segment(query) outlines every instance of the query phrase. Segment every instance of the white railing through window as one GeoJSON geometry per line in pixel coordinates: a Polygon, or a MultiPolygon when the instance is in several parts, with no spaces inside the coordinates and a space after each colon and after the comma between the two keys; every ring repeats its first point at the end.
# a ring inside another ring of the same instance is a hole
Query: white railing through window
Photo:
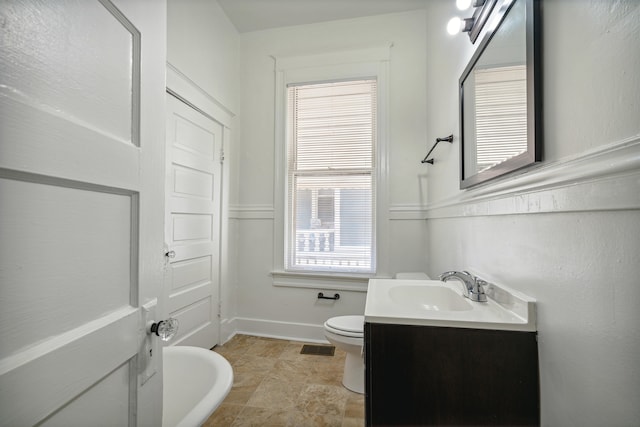
{"type": "Polygon", "coordinates": [[[335,243],[340,241],[338,240],[334,229],[298,229],[296,235],[295,262],[297,266],[304,267],[345,267],[366,269],[371,267],[371,259],[370,248],[365,248],[358,246],[342,246],[335,243]]]}
{"type": "Polygon", "coordinates": [[[298,229],[296,232],[297,252],[302,252],[306,253],[311,252],[333,252],[335,239],[335,230],[331,229],[309,229],[311,230],[298,229]]]}

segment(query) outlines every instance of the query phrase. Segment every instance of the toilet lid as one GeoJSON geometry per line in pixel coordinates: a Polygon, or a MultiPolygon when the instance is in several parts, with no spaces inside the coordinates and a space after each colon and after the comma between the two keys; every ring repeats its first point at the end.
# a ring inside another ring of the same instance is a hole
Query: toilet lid
{"type": "Polygon", "coordinates": [[[331,318],[326,321],[326,324],[330,327],[334,329],[347,332],[363,334],[364,324],[364,316],[360,315],[351,315],[347,316],[340,316],[331,318]]]}

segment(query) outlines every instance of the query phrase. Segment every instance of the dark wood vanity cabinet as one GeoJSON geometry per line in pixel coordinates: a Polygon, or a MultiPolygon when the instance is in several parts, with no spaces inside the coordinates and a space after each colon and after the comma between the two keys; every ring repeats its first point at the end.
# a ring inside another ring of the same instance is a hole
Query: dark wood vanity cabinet
{"type": "Polygon", "coordinates": [[[539,385],[537,336],[536,332],[525,332],[365,323],[365,386],[366,426],[539,426],[539,385]]]}

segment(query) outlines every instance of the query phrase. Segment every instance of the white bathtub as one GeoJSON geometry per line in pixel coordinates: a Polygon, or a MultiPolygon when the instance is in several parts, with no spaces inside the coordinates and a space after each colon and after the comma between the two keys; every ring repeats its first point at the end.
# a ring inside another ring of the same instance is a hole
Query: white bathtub
{"type": "Polygon", "coordinates": [[[163,427],[196,427],[202,425],[224,399],[231,389],[233,382],[233,372],[230,363],[220,355],[212,351],[195,347],[178,346],[163,348],[163,427]]]}

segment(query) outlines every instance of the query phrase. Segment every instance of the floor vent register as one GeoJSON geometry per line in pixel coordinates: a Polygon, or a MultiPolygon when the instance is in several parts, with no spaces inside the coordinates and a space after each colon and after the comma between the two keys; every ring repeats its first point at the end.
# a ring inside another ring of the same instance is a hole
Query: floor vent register
{"type": "Polygon", "coordinates": [[[329,356],[334,356],[335,348],[334,346],[320,345],[303,345],[302,349],[300,354],[312,355],[329,356]]]}

